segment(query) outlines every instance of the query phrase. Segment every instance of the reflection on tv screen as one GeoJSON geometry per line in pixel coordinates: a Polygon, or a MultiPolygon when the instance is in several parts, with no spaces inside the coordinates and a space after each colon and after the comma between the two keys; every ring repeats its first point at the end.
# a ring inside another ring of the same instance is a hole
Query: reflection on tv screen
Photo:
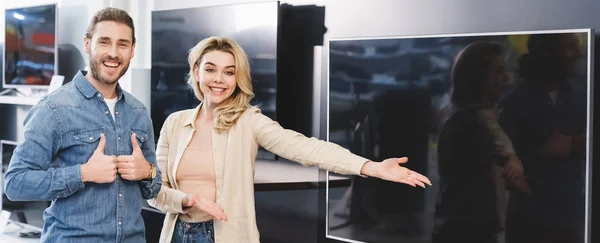
{"type": "MultiPolygon", "coordinates": [[[[263,114],[275,120],[276,94],[276,55],[278,2],[269,2],[197,8],[156,11],[152,12],[152,52],[151,97],[151,114],[155,131],[156,139],[165,120],[171,113],[182,110],[195,108],[199,103],[187,81],[189,77],[189,67],[187,60],[190,49],[203,39],[212,36],[228,37],[239,43],[250,59],[251,74],[255,97],[251,104],[258,105],[263,114]],[[256,16],[252,13],[262,13],[256,16]]],[[[257,157],[264,159],[275,159],[274,155],[261,148],[257,157]]]]}
{"type": "Polygon", "coordinates": [[[56,5],[39,6],[13,9],[6,10],[5,15],[6,29],[5,27],[4,84],[10,86],[45,86],[49,85],[52,77],[55,73],[56,37],[56,5]]]}
{"type": "Polygon", "coordinates": [[[571,242],[584,243],[587,176],[589,172],[588,149],[589,91],[590,30],[573,30],[568,32],[528,32],[453,36],[334,40],[330,41],[329,118],[328,134],[330,140],[364,157],[378,161],[389,158],[408,157],[409,161],[404,166],[428,176],[434,186],[425,190],[369,178],[351,177],[351,186],[328,188],[328,228],[331,236],[365,242],[571,242]]]}

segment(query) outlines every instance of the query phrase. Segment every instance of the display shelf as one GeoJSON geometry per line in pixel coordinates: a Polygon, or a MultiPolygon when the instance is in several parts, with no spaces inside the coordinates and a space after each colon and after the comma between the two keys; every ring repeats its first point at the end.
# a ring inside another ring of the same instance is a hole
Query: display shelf
{"type": "Polygon", "coordinates": [[[42,90],[31,90],[27,89],[23,90],[15,89],[5,89],[0,92],[0,104],[24,105],[32,106],[37,104],[48,91],[42,90]]]}
{"type": "Polygon", "coordinates": [[[10,96],[6,95],[8,96],[0,96],[0,104],[5,104],[24,105],[28,105],[32,106],[37,104],[41,99],[41,97],[24,97],[14,96],[10,96]]]}

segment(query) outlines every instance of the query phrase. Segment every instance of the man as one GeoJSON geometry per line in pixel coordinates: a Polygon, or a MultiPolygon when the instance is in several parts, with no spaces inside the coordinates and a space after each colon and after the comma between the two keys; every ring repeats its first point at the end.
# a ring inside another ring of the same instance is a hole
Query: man
{"type": "Polygon", "coordinates": [[[124,10],[108,8],[100,11],[93,17],[84,39],[84,50],[89,56],[90,72],[80,71],[71,82],[45,97],[31,109],[24,122],[24,139],[16,148],[6,175],[5,191],[9,200],[28,201],[52,201],[51,206],[45,210],[42,242],[145,242],[145,231],[141,211],[143,200],[156,197],[161,187],[161,173],[156,168],[154,135],[151,121],[145,106],[130,94],[122,90],[118,83],[119,78],[125,73],[134,54],[135,42],[133,20],[124,10]]]}
{"type": "Polygon", "coordinates": [[[519,58],[519,74],[523,80],[504,98],[499,122],[513,143],[518,156],[523,162],[525,174],[532,179],[531,196],[514,191],[510,193],[507,217],[506,242],[511,243],[567,243],[584,242],[585,221],[586,177],[587,90],[585,81],[576,80],[586,72],[577,68],[578,61],[586,57],[580,48],[577,35],[571,33],[543,34],[530,36],[527,44],[528,52],[519,58]]]}

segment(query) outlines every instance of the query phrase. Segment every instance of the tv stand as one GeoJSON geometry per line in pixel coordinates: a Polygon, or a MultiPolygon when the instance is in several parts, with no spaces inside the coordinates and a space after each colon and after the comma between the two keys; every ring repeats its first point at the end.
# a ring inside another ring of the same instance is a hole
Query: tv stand
{"type": "Polygon", "coordinates": [[[13,91],[15,90],[12,89],[6,89],[0,92],[0,96],[3,96],[8,94],[13,91]]]}
{"type": "Polygon", "coordinates": [[[1,95],[18,96],[26,97],[31,98],[42,97],[47,94],[47,89],[34,89],[28,88],[24,89],[20,88],[10,88],[3,90],[0,94],[1,95]],[[16,93],[14,94],[9,94],[11,93],[16,93]]]}

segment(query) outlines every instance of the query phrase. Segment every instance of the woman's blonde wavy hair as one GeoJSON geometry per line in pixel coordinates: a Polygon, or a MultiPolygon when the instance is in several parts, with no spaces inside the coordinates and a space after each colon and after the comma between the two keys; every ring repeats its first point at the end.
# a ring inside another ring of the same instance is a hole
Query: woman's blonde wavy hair
{"type": "Polygon", "coordinates": [[[232,54],[235,61],[235,68],[236,88],[230,97],[220,106],[215,110],[216,118],[214,129],[219,133],[226,132],[234,125],[245,110],[251,107],[250,102],[254,95],[251,81],[249,61],[247,56],[243,49],[234,41],[228,38],[222,37],[212,36],[201,41],[189,51],[188,62],[191,70],[191,74],[188,80],[188,84],[193,88],[195,95],[200,101],[204,102],[204,95],[199,86],[199,80],[196,79],[196,73],[205,54],[212,51],[220,51],[232,54]]]}

